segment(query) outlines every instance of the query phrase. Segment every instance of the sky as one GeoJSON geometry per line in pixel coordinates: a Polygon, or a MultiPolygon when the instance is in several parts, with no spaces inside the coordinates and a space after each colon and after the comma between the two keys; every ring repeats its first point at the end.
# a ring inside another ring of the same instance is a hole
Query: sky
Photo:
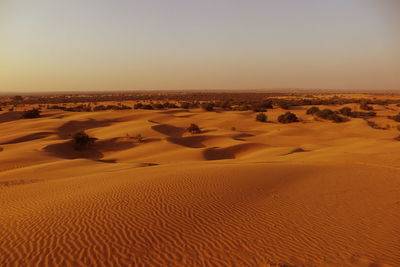
{"type": "Polygon", "coordinates": [[[156,0],[0,0],[0,91],[14,92],[91,90],[196,89],[262,89],[266,88],[345,89],[400,89],[400,0],[156,0]]]}

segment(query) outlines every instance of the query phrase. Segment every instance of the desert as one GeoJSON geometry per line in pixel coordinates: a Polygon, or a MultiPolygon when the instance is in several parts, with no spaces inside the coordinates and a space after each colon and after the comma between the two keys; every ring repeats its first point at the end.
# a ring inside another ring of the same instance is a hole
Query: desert
{"type": "Polygon", "coordinates": [[[400,266],[400,96],[395,94],[337,93],[271,94],[255,92],[183,93],[143,93],[117,94],[5,96],[1,97],[0,129],[0,266],[310,266],[400,266]]]}

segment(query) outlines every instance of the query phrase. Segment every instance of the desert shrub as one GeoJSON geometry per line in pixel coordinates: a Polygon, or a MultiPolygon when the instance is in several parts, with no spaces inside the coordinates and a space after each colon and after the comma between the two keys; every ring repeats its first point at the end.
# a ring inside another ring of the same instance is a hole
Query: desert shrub
{"type": "Polygon", "coordinates": [[[331,120],[335,122],[342,122],[345,120],[341,117],[335,112],[329,109],[323,109],[325,110],[321,110],[316,113],[317,116],[323,119],[330,120],[331,120]]]}
{"type": "Polygon", "coordinates": [[[253,103],[251,108],[253,111],[254,112],[266,112],[267,109],[273,109],[272,102],[270,101],[265,101],[263,102],[257,103],[253,103]]]}
{"type": "Polygon", "coordinates": [[[143,106],[143,104],[139,102],[139,103],[134,104],[134,109],[141,109],[143,106]]]}
{"type": "Polygon", "coordinates": [[[184,109],[189,109],[190,107],[190,103],[186,102],[182,102],[181,104],[180,102],[180,107],[184,109]]]}
{"type": "Polygon", "coordinates": [[[160,110],[164,109],[164,105],[160,104],[161,103],[157,103],[152,105],[153,109],[160,110]]]}
{"type": "Polygon", "coordinates": [[[263,113],[258,113],[256,116],[256,121],[265,122],[267,121],[267,116],[263,113]]]}
{"type": "Polygon", "coordinates": [[[144,141],[144,137],[139,133],[133,137],[134,140],[140,143],[144,141]]]}
{"type": "Polygon", "coordinates": [[[365,110],[373,110],[373,107],[368,105],[367,102],[361,102],[360,105],[360,109],[365,110]]]}
{"type": "Polygon", "coordinates": [[[143,104],[141,108],[147,110],[153,110],[153,106],[149,104],[144,104],[144,106],[143,104]]]}
{"type": "Polygon", "coordinates": [[[232,126],[231,129],[231,131],[236,131],[236,127],[232,126]]]}
{"type": "Polygon", "coordinates": [[[332,110],[328,109],[323,109],[325,110],[321,110],[316,113],[317,116],[324,119],[329,119],[329,117],[333,115],[334,114],[335,114],[332,110]]]}
{"type": "Polygon", "coordinates": [[[91,137],[83,131],[80,132],[78,132],[73,135],[72,139],[77,149],[86,148],[90,145],[91,145],[98,139],[96,138],[91,137]]]}
{"type": "Polygon", "coordinates": [[[253,106],[252,111],[254,112],[258,112],[262,113],[263,112],[267,112],[265,111],[267,110],[260,105],[256,105],[258,106],[253,106]]]}
{"type": "Polygon", "coordinates": [[[397,131],[398,129],[400,132],[400,125],[397,125],[396,129],[397,127],[397,131]]]}
{"type": "Polygon", "coordinates": [[[202,105],[201,103],[201,108],[204,110],[209,111],[213,111],[214,109],[214,105],[211,103],[203,103],[202,105]]]}
{"type": "Polygon", "coordinates": [[[32,110],[27,110],[22,113],[23,118],[36,118],[40,117],[40,110],[38,109],[30,109],[32,110]]]}
{"type": "Polygon", "coordinates": [[[265,101],[261,104],[263,108],[268,109],[273,109],[273,106],[271,101],[265,101]]]}
{"type": "Polygon", "coordinates": [[[353,111],[355,112],[351,112],[351,114],[349,116],[353,118],[361,118],[374,117],[376,116],[376,112],[371,111],[369,112],[361,112],[353,111]]]}
{"type": "Polygon", "coordinates": [[[286,102],[282,102],[278,103],[278,106],[283,109],[288,110],[290,108],[290,104],[286,102]]]}
{"type": "Polygon", "coordinates": [[[76,106],[63,109],[66,111],[73,112],[92,112],[92,109],[90,105],[78,105],[76,106]]]}
{"type": "Polygon", "coordinates": [[[65,110],[67,108],[62,106],[57,105],[54,105],[46,107],[49,109],[61,110],[65,110]]]}
{"type": "Polygon", "coordinates": [[[307,116],[308,115],[312,115],[318,112],[319,111],[321,110],[317,107],[314,106],[310,108],[306,111],[307,116]]]}
{"type": "Polygon", "coordinates": [[[397,122],[400,122],[400,112],[398,115],[392,116],[388,116],[388,118],[393,120],[397,122]]]}
{"type": "Polygon", "coordinates": [[[278,117],[278,121],[281,123],[288,123],[299,122],[299,120],[295,114],[290,112],[286,112],[286,113],[281,115],[278,117]]]}
{"type": "Polygon", "coordinates": [[[381,127],[377,124],[375,122],[366,120],[368,125],[372,128],[374,129],[385,130],[390,128],[390,125],[387,125],[386,128],[381,127]]]}
{"type": "Polygon", "coordinates": [[[12,96],[12,100],[18,102],[24,100],[24,98],[22,96],[18,95],[13,97],[12,96]]]}
{"type": "Polygon", "coordinates": [[[168,102],[164,102],[166,103],[163,103],[164,108],[171,109],[178,108],[178,106],[176,104],[168,102]]]}
{"type": "Polygon", "coordinates": [[[338,123],[347,121],[346,120],[346,119],[342,117],[335,113],[334,114],[330,116],[330,120],[333,120],[331,121],[338,123]]]}
{"type": "Polygon", "coordinates": [[[344,107],[340,109],[339,112],[341,114],[345,116],[351,116],[352,112],[352,109],[349,107],[344,107]]]}
{"type": "Polygon", "coordinates": [[[198,125],[192,123],[186,130],[191,133],[193,134],[197,134],[202,132],[201,131],[198,125]]]}

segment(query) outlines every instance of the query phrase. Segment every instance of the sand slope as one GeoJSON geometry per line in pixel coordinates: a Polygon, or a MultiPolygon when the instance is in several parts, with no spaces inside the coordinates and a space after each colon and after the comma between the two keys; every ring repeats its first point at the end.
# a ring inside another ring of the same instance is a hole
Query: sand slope
{"type": "MultiPolygon", "coordinates": [[[[303,122],[287,125],[278,124],[274,122],[281,110],[268,111],[271,123],[256,123],[253,113],[244,112],[160,111],[132,111],[85,113],[59,113],[46,112],[46,117],[21,121],[13,114],[1,113],[0,132],[0,266],[60,266],[100,266],[123,265],[154,266],[287,266],[400,266],[400,142],[393,139],[399,135],[395,130],[373,130],[363,119],[354,119],[342,124],[316,121],[299,109],[303,122]],[[83,130],[100,139],[93,147],[85,151],[75,151],[67,138],[77,130],[83,130]],[[205,131],[199,135],[190,135],[183,130],[191,123],[196,123],[205,131]],[[140,133],[146,138],[140,143],[125,137],[127,133],[134,135],[140,133]]],[[[386,123],[384,116],[377,116],[376,123],[386,123]]]]}

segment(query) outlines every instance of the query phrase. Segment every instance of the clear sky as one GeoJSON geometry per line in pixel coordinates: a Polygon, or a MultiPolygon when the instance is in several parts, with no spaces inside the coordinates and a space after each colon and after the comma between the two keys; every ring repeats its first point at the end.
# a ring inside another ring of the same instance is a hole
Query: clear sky
{"type": "Polygon", "coordinates": [[[0,91],[113,90],[158,89],[231,89],[286,88],[385,89],[400,89],[400,0],[129,0],[0,0],[0,91]]]}

